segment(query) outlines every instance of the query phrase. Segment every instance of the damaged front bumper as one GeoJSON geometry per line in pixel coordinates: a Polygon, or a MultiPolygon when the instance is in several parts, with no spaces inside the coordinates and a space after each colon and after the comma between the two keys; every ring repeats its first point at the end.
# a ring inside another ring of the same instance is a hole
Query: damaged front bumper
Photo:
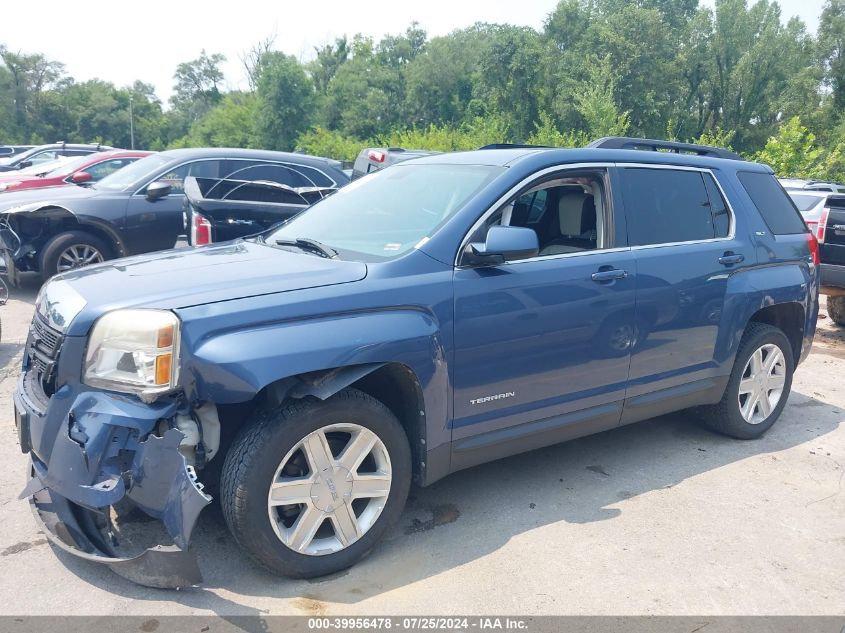
{"type": "Polygon", "coordinates": [[[191,534],[202,509],[211,502],[178,447],[184,436],[177,428],[170,428],[160,436],[154,434],[161,420],[173,419],[179,405],[176,401],[144,404],[129,396],[64,386],[46,402],[32,396],[33,388],[27,385],[27,373],[20,377],[14,400],[21,448],[32,455],[31,479],[19,497],[28,498],[40,527],[52,542],[65,551],[85,559],[106,564],[119,574],[137,583],[153,587],[172,588],[197,585],[202,580],[196,559],[189,547],[191,534]],[[125,500],[162,523],[173,544],[156,546],[129,556],[121,555],[127,545],[111,519],[112,507],[125,500]]]}

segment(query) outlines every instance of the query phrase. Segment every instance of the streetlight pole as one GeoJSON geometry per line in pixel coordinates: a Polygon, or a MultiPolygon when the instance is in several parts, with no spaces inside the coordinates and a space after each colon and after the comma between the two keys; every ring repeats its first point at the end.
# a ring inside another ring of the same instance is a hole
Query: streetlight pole
{"type": "Polygon", "coordinates": [[[134,130],[133,109],[133,98],[130,94],[129,99],[129,105],[130,127],[130,142],[131,146],[130,149],[135,150],[134,130]]]}

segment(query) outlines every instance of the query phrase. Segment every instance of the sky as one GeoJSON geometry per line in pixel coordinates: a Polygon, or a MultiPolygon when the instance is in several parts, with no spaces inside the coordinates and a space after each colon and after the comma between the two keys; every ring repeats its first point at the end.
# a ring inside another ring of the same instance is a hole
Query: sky
{"type": "MultiPolygon", "coordinates": [[[[277,0],[244,0],[224,2],[217,0],[147,0],[142,3],[129,3],[119,0],[86,0],[83,4],[54,0],[39,0],[37,17],[29,3],[6,0],[0,22],[0,43],[15,51],[44,53],[47,57],[65,63],[67,72],[78,81],[99,78],[123,87],[138,79],[154,85],[158,95],[165,103],[172,93],[173,74],[178,63],[198,58],[201,50],[223,53],[228,59],[223,68],[228,89],[247,88],[239,57],[255,43],[275,34],[275,48],[304,60],[313,58],[313,48],[333,41],[335,37],[360,33],[376,37],[402,32],[415,20],[433,37],[480,21],[509,23],[539,28],[557,4],[556,0],[350,0],[316,0],[300,2],[277,0]]],[[[815,31],[824,0],[781,0],[784,19],[797,14],[815,31]]],[[[701,0],[702,4],[712,6],[716,0],[701,0]]]]}

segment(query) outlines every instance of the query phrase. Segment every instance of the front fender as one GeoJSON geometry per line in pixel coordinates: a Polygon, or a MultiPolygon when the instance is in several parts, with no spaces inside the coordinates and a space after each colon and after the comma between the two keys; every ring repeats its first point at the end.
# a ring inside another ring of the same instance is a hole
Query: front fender
{"type": "MultiPolygon", "coordinates": [[[[445,407],[447,388],[446,357],[438,325],[433,316],[420,310],[400,309],[354,314],[340,314],[323,318],[267,324],[238,330],[214,333],[188,347],[194,352],[183,360],[183,385],[190,400],[209,400],[219,404],[246,402],[268,385],[285,378],[312,372],[356,365],[393,362],[405,365],[413,371],[423,388],[434,383],[440,386],[444,395],[437,398],[445,407]]],[[[189,325],[184,334],[187,339],[191,337],[189,325]]]]}
{"type": "Polygon", "coordinates": [[[110,239],[116,250],[116,256],[121,257],[125,256],[129,253],[121,236],[111,223],[100,218],[82,213],[78,213],[68,206],[51,202],[46,202],[18,206],[3,213],[8,216],[25,217],[68,218],[79,224],[80,228],[91,227],[104,234],[110,239]]]}

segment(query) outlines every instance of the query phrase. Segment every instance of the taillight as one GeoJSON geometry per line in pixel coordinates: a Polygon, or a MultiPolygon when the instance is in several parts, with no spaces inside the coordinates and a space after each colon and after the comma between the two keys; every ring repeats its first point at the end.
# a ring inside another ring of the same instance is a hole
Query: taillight
{"type": "Polygon", "coordinates": [[[807,235],[808,242],[812,263],[817,267],[820,263],[819,240],[817,240],[816,236],[809,232],[807,235]]]}
{"type": "Polygon", "coordinates": [[[384,152],[373,150],[368,151],[368,157],[370,161],[381,163],[385,161],[386,155],[384,152]]]}
{"type": "Polygon", "coordinates": [[[829,207],[825,207],[822,211],[815,233],[817,239],[819,243],[825,243],[825,231],[830,211],[829,207]]]}
{"type": "Polygon", "coordinates": [[[211,224],[207,218],[198,213],[193,213],[192,217],[191,234],[191,244],[194,246],[206,245],[211,243],[211,224]]]}

